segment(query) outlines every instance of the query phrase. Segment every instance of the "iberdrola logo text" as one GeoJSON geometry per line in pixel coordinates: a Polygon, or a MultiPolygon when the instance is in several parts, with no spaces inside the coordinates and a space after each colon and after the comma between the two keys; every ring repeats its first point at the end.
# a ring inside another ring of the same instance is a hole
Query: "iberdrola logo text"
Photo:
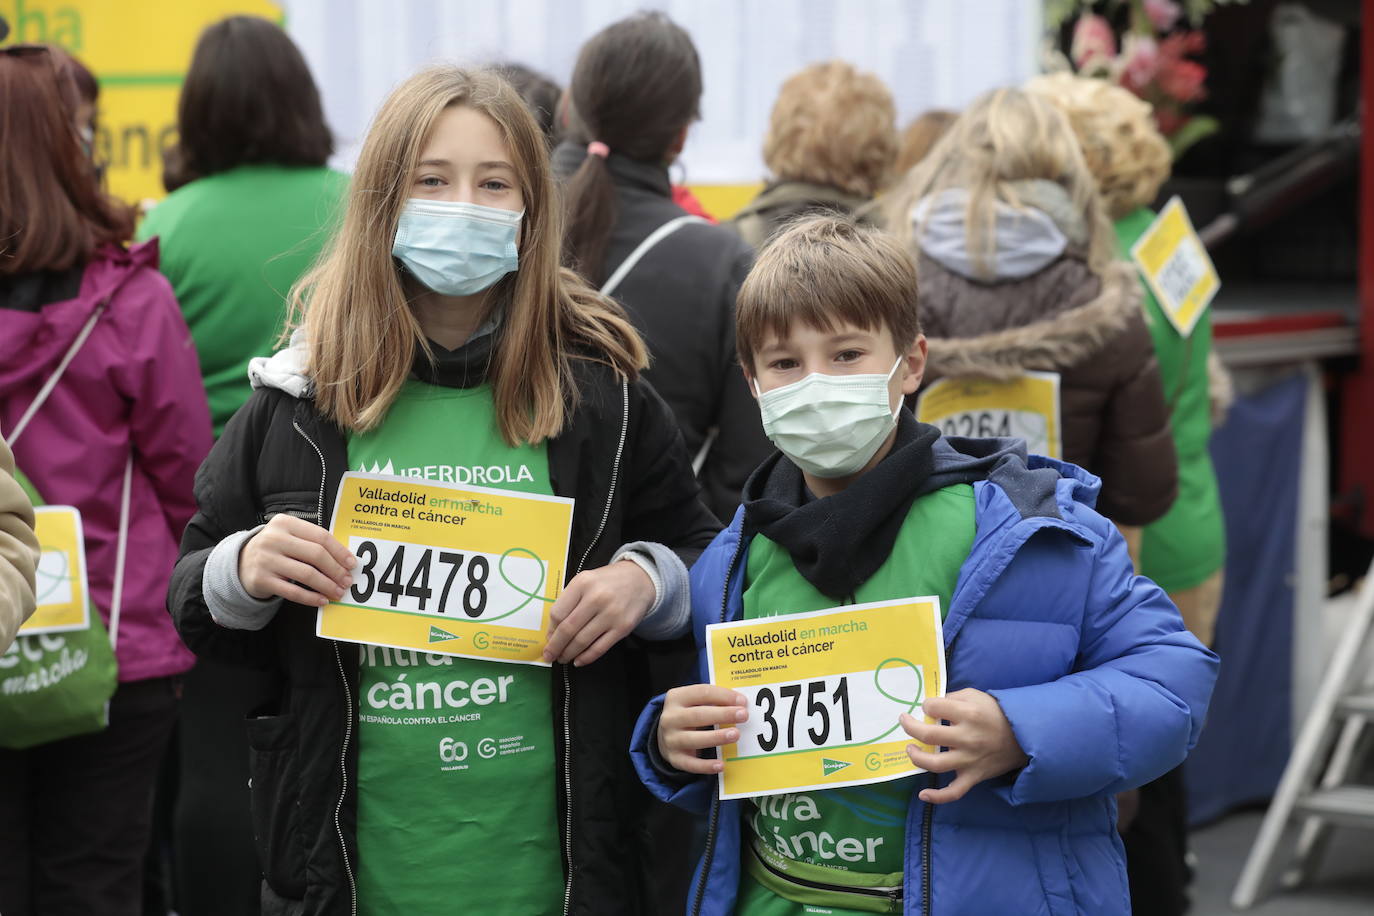
{"type": "Polygon", "coordinates": [[[393,461],[389,460],[383,465],[376,461],[361,461],[356,470],[363,473],[373,473],[414,478],[446,483],[498,486],[535,481],[529,465],[476,465],[472,466],[454,465],[430,465],[395,468],[393,461]]]}

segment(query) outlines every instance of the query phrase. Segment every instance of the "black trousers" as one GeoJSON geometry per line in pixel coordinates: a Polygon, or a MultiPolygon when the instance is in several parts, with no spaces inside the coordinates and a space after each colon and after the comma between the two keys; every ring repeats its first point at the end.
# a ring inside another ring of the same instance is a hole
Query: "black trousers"
{"type": "Polygon", "coordinates": [[[253,839],[251,818],[246,717],[279,693],[275,677],[264,672],[224,665],[201,659],[187,675],[178,740],[179,754],[178,792],[173,813],[173,871],[177,911],[183,916],[256,916],[259,912],[262,874],[253,839]]]}
{"type": "Polygon", "coordinates": [[[1187,847],[1187,801],[1183,770],[1181,765],[1139,789],[1139,812],[1122,837],[1125,846],[1133,915],[1138,916],[1181,916],[1190,906],[1187,889],[1191,879],[1186,861],[1187,847]]]}
{"type": "Polygon", "coordinates": [[[172,677],[119,684],[110,704],[110,725],[104,730],[20,751],[0,750],[0,906],[3,916],[141,916],[143,865],[150,827],[154,784],[176,715],[178,682],[172,677]]]}

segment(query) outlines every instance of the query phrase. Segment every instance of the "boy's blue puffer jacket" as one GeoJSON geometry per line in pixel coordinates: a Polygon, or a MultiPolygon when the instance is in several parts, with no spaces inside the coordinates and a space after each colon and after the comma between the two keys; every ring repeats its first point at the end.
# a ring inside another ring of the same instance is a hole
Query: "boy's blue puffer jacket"
{"type": "MultiPolygon", "coordinates": [[[[987,481],[975,483],[976,538],[960,574],[944,627],[950,692],[971,686],[996,696],[1030,762],[1023,770],[978,785],[958,802],[932,807],[913,794],[907,820],[904,912],[948,916],[1127,914],[1131,912],[1122,845],[1117,835],[1115,793],[1150,781],[1181,763],[1199,735],[1219,660],[1185,630],[1178,613],[1161,588],[1133,574],[1125,543],[1110,522],[1093,511],[1099,480],[1073,465],[1033,456],[1026,465],[1059,471],[1053,496],[1061,517],[1022,517],[1002,487],[987,481]]],[[[694,812],[709,813],[707,847],[688,898],[688,912],[696,916],[732,914],[741,871],[741,801],[718,801],[715,777],[676,783],[662,776],[648,757],[664,698],[658,697],[644,710],[630,750],[640,777],[655,795],[694,812]]],[[[741,510],[692,568],[693,630],[701,647],[706,624],[740,619],[747,547],[741,510]]],[[[952,773],[937,778],[940,786],[952,781],[952,773]]],[[[703,654],[698,680],[706,680],[703,654]]]]}

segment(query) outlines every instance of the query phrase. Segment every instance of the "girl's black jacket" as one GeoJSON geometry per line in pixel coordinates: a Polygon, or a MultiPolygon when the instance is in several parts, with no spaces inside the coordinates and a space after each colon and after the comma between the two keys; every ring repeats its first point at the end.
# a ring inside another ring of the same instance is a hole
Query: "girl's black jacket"
{"type": "MultiPolygon", "coordinates": [[[[199,656],[276,671],[283,686],[276,703],[248,719],[254,832],[264,876],[263,913],[299,916],[355,916],[358,647],[315,636],[315,609],[286,603],[263,630],[224,629],[212,620],[202,593],[202,575],[211,549],[229,534],[254,527],[282,511],[326,526],[341,476],[347,469],[346,437],[308,401],[275,389],[262,389],[233,417],[196,477],[197,513],[185,533],[169,592],[169,608],[184,642],[199,656]]],[[[607,366],[588,360],[575,360],[579,401],[563,434],[547,444],[553,492],[576,500],[567,575],[606,564],[620,545],[639,540],[668,544],[690,565],[719,528],[698,497],[698,487],[673,416],[652,388],[642,381],[624,382],[607,366]]],[[[562,912],[582,915],[645,912],[642,815],[649,799],[633,773],[627,749],[636,715],[648,699],[646,645],[630,637],[589,667],[555,666],[550,702],[556,744],[558,810],[566,883],[562,912]]],[[[440,362],[431,381],[459,387],[481,381],[459,361],[456,372],[440,362]]]]}

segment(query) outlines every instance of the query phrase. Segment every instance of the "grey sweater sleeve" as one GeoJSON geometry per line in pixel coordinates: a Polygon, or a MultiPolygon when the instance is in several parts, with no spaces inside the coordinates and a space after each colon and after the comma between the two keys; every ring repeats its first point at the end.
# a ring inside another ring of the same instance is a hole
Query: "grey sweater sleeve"
{"type": "Polygon", "coordinates": [[[214,621],[221,626],[231,629],[260,630],[271,622],[283,602],[282,598],[257,599],[248,594],[241,583],[238,572],[239,555],[244,544],[264,526],[238,532],[227,537],[214,547],[206,563],[202,585],[204,599],[214,621]]]}
{"type": "Polygon", "coordinates": [[[612,562],[625,559],[635,562],[648,575],[655,585],[656,600],[634,632],[641,638],[655,641],[670,640],[686,635],[690,629],[691,616],[689,578],[686,566],[673,550],[662,544],[641,541],[623,545],[612,558],[612,562]]]}

